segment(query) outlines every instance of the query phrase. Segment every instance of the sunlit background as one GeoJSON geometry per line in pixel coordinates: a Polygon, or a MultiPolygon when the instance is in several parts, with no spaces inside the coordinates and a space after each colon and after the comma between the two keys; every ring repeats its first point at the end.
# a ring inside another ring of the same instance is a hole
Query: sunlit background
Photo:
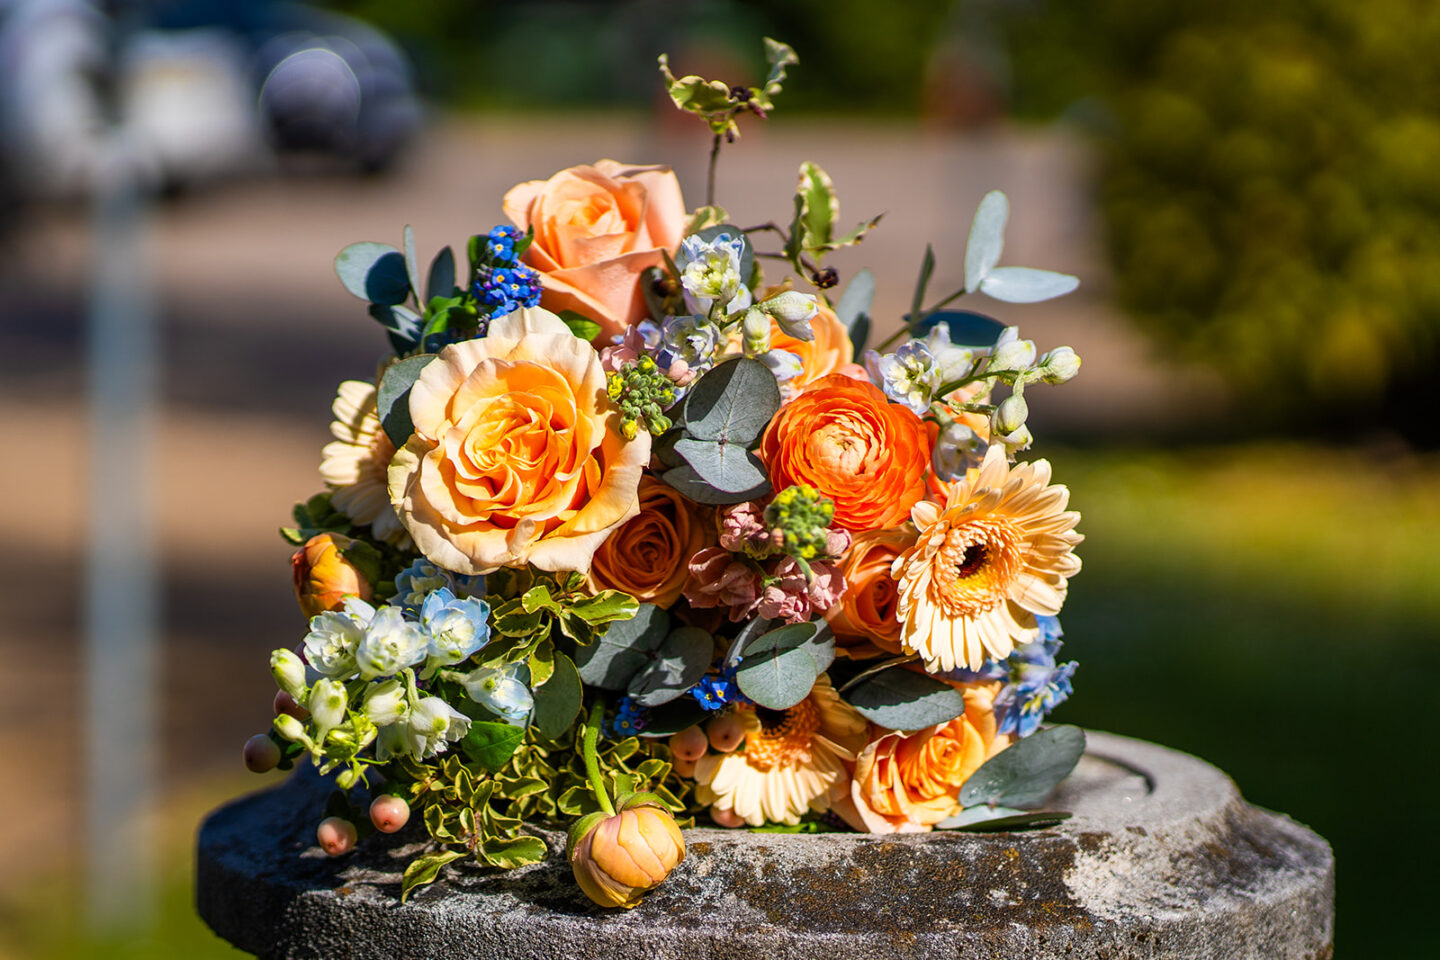
{"type": "Polygon", "coordinates": [[[1440,670],[1440,423],[1432,397],[1440,332],[1440,9],[1424,0],[1093,0],[767,0],[247,3],[0,0],[0,579],[7,602],[0,623],[0,958],[238,957],[192,916],[190,853],[203,811],[263,782],[240,768],[240,745],[270,719],[267,652],[302,635],[278,528],[320,482],[316,471],[337,381],[372,375],[385,338],[330,272],[333,254],[357,239],[395,243],[412,223],[423,257],[501,222],[500,198],[511,185],[604,157],[675,166],[692,207],[703,201],[707,134],[665,102],[653,63],[666,50],[679,71],[756,83],[764,34],[791,42],[801,57],[770,121],[752,123],[720,159],[718,201],[745,225],[787,216],[798,162],[813,158],[834,177],[846,221],[886,213],[864,245],[834,257],[843,279],[864,265],[876,271],[878,332],[898,326],[927,240],[938,255],[936,289],[957,287],[970,215],[987,189],[1005,189],[1013,207],[1006,261],[1079,274],[1081,292],[1041,306],[965,303],[1020,327],[1042,349],[1070,343],[1085,360],[1077,381],[1028,393],[1037,445],[1084,514],[1084,566],[1062,615],[1077,691],[1057,719],[1163,742],[1216,762],[1254,803],[1288,813],[1328,837],[1337,852],[1339,957],[1434,958],[1438,939],[1423,919],[1436,892],[1434,678],[1440,670]]]}

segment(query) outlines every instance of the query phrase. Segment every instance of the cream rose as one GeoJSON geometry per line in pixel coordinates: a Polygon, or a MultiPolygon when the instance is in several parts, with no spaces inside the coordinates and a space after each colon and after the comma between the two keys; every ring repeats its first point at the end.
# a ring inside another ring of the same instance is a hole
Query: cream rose
{"type": "Polygon", "coordinates": [[[558,317],[544,309],[520,309],[493,322],[486,337],[447,346],[420,374],[409,397],[414,436],[395,454],[388,471],[389,496],[421,553],[438,566],[467,575],[528,563],[545,570],[588,570],[595,550],[611,532],[639,511],[637,492],[641,473],[650,456],[650,438],[644,432],[628,443],[621,438],[598,354],[590,344],[575,337],[558,317]]]}
{"type": "Polygon", "coordinates": [[[646,268],[663,264],[662,250],[674,253],[682,237],[687,218],[678,180],[669,167],[631,165],[603,159],[593,165],[568,168],[545,181],[530,181],[513,187],[504,198],[503,211],[520,229],[534,229],[534,240],[524,256],[527,263],[539,272],[543,289],[541,305],[551,310],[574,310],[600,323],[605,338],[620,334],[647,314],[639,277],[646,268]]]}

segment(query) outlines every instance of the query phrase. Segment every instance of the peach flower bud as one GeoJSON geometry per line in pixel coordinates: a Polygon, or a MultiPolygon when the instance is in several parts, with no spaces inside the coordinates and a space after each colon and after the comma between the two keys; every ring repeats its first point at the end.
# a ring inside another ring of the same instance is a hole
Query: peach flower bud
{"type": "Polygon", "coordinates": [[[372,822],[377,830],[383,833],[392,834],[403,828],[410,818],[410,806],[404,798],[391,794],[382,794],[372,801],[369,812],[372,822]]]}
{"type": "Polygon", "coordinates": [[[577,823],[578,840],[572,842],[569,857],[575,878],[584,893],[599,906],[631,908],[637,904],[641,894],[662,882],[685,856],[684,839],[672,816],[664,809],[651,803],[641,802],[610,816],[595,814],[577,823]]]}
{"type": "Polygon", "coordinates": [[[353,850],[358,840],[358,833],[354,824],[347,819],[336,817],[329,817],[322,821],[317,828],[317,841],[326,854],[332,857],[338,857],[353,850]]]}
{"type": "Polygon", "coordinates": [[[281,752],[279,747],[270,736],[263,734],[257,734],[246,742],[243,753],[245,766],[251,771],[257,773],[265,773],[275,768],[281,759],[281,752]]]}
{"type": "Polygon", "coordinates": [[[745,723],[735,714],[731,713],[711,719],[707,724],[706,731],[711,746],[720,753],[731,753],[744,741],[746,733],[745,723]]]}
{"type": "Polygon", "coordinates": [[[669,745],[671,750],[676,759],[694,762],[704,755],[708,747],[708,740],[706,735],[697,724],[670,736],[669,745]]]}
{"type": "Polygon", "coordinates": [[[338,534],[320,533],[309,539],[292,557],[292,573],[296,596],[302,610],[308,618],[323,612],[338,609],[346,596],[356,596],[365,601],[372,600],[373,587],[354,565],[345,559],[343,552],[354,542],[349,538],[338,534]]]}
{"type": "Polygon", "coordinates": [[[712,805],[709,812],[712,820],[720,827],[732,829],[741,827],[745,825],[745,820],[739,816],[731,809],[721,807],[717,805],[712,805]]]}

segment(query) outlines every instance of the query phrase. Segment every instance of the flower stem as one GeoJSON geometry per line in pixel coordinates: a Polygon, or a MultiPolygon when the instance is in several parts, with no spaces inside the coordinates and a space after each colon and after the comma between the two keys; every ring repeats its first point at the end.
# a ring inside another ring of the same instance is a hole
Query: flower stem
{"type": "Polygon", "coordinates": [[[600,728],[603,721],[605,705],[602,698],[597,697],[593,705],[586,726],[583,748],[584,760],[589,781],[596,799],[604,813],[611,815],[615,814],[614,806],[604,785],[598,762],[597,750],[600,728]]]}
{"type": "Polygon", "coordinates": [[[710,151],[707,180],[707,193],[706,206],[715,206],[715,191],[717,163],[722,143],[722,134],[716,133],[713,138],[712,147],[710,151]]]}

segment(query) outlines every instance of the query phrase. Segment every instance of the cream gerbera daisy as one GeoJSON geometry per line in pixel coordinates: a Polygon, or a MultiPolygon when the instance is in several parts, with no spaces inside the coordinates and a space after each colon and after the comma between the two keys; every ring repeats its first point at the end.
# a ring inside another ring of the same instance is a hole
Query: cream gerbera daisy
{"type": "Polygon", "coordinates": [[[351,380],[341,383],[332,407],[335,418],[330,428],[336,440],[323,447],[320,474],[331,491],[333,507],[359,525],[369,524],[376,538],[394,543],[409,540],[390,501],[387,484],[387,469],[397,449],[381,428],[377,412],[377,388],[369,383],[351,380]]]}
{"type": "Polygon", "coordinates": [[[1051,468],[1046,460],[1008,465],[1001,445],[990,447],[981,466],[950,486],[945,507],[924,500],[913,508],[911,518],[919,532],[917,543],[895,559],[891,574],[899,583],[897,611],[903,649],[921,655],[929,672],[946,671],[961,667],[977,671],[987,658],[1006,658],[1015,646],[1037,637],[1036,615],[1057,615],[1066,595],[1067,578],[1079,572],[1081,561],[1071,551],[1084,538],[1073,530],[1081,515],[1067,510],[1068,488],[1050,484],[1051,468]]]}
{"type": "Polygon", "coordinates": [[[695,773],[698,800],[732,812],[752,827],[768,822],[794,825],[807,810],[823,811],[850,788],[846,762],[853,761],[866,739],[867,721],[840,698],[825,675],[820,676],[807,699],[784,711],[745,707],[740,714],[747,727],[744,748],[729,754],[709,754],[699,760],[695,773]]]}

